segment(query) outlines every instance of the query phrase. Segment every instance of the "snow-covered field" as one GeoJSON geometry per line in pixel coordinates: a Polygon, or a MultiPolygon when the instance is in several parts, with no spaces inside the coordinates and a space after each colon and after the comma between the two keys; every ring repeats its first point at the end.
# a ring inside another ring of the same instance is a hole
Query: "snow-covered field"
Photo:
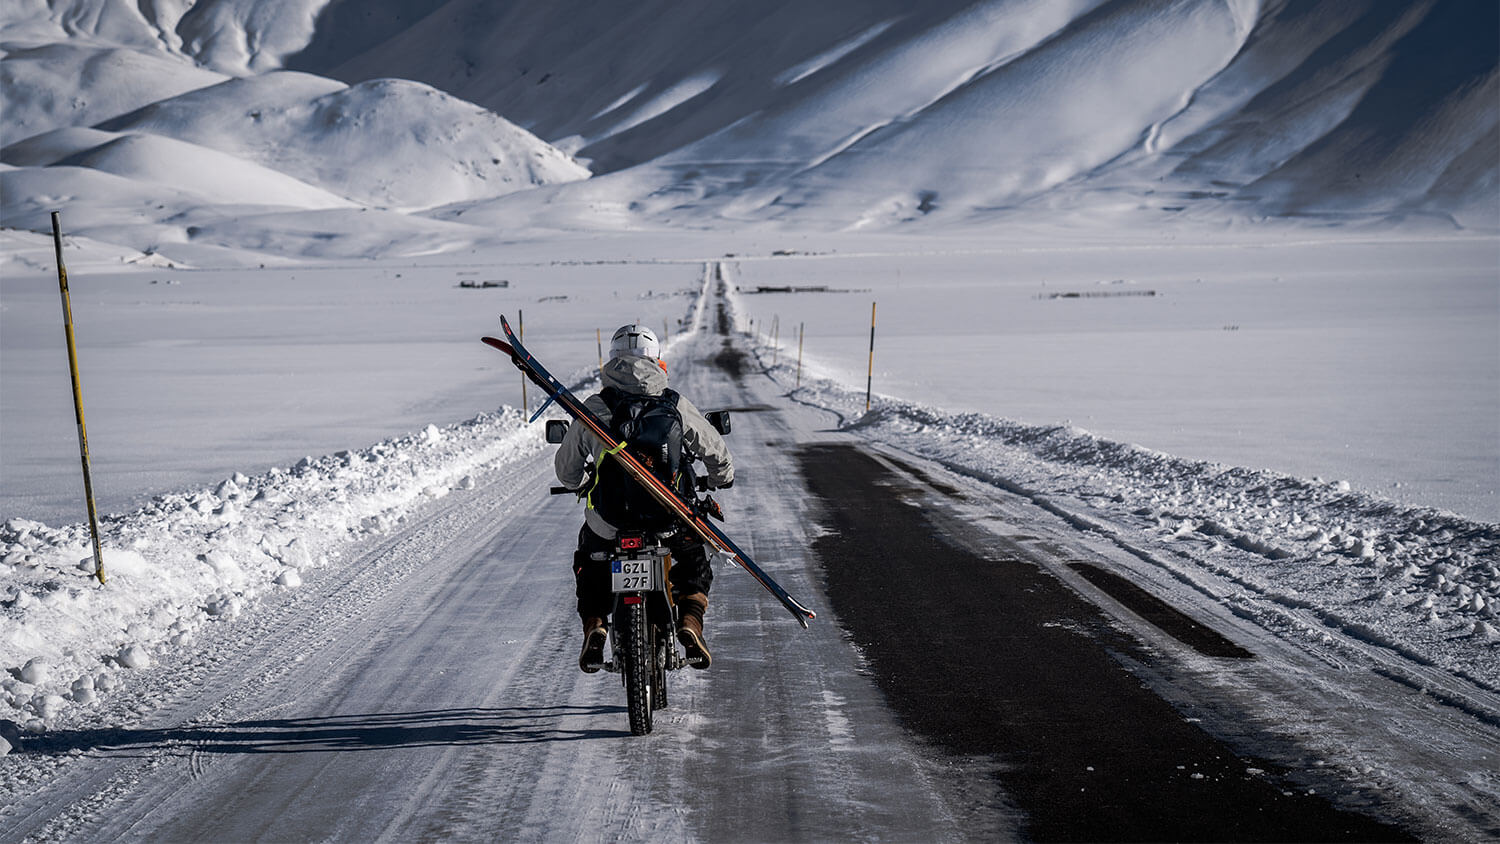
{"type": "Polygon", "coordinates": [[[827,287],[829,291],[746,295],[744,305],[766,335],[776,321],[783,356],[796,356],[799,328],[805,332],[804,350],[827,376],[858,385],[867,377],[871,304],[876,306],[875,391],[951,410],[972,410],[1027,423],[1075,425],[1103,437],[1187,457],[1350,483],[1359,489],[1405,503],[1449,509],[1490,522],[1500,519],[1500,242],[1494,239],[1312,237],[1238,240],[1222,235],[1187,244],[1144,238],[1129,243],[1024,242],[945,254],[911,252],[857,256],[855,243],[814,258],[741,261],[737,276],[742,289],[827,287]]]}
{"type": "MultiPolygon", "coordinates": [[[[659,329],[678,320],[702,277],[700,263],[594,268],[558,266],[539,264],[370,265],[277,270],[90,272],[88,266],[69,267],[89,436],[100,502],[107,513],[133,510],[154,495],[220,479],[238,471],[255,474],[302,458],[358,448],[435,423],[445,424],[521,400],[519,376],[476,340],[498,330],[498,315],[523,316],[527,328],[557,339],[568,372],[596,359],[595,330],[610,332],[622,320],[638,319],[659,329]]],[[[76,430],[71,427],[72,400],[56,279],[39,272],[10,272],[0,284],[3,355],[0,359],[0,423],[7,433],[0,449],[4,512],[55,522],[80,517],[76,430]]]]}

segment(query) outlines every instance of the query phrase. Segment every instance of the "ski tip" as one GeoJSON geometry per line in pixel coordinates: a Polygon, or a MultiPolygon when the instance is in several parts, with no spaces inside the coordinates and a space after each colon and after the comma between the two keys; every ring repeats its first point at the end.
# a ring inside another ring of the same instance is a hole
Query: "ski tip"
{"type": "Polygon", "coordinates": [[[487,345],[499,349],[508,353],[512,353],[512,347],[506,342],[497,338],[489,336],[482,336],[481,341],[487,345]]]}

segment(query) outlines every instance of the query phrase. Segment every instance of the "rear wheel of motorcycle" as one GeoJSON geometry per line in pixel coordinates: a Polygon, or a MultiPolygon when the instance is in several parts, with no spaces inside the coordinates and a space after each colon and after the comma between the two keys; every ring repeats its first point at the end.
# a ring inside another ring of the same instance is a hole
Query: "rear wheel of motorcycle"
{"type": "Polygon", "coordinates": [[[624,664],[623,668],[627,697],[630,727],[632,735],[645,735],[652,731],[653,693],[653,675],[652,664],[655,651],[651,626],[648,621],[645,604],[626,605],[626,620],[625,629],[628,635],[624,650],[624,664]]]}

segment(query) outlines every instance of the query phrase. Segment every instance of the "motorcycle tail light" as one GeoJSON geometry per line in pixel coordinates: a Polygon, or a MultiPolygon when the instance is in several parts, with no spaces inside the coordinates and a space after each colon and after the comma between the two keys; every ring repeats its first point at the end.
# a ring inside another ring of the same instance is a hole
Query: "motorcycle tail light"
{"type": "Polygon", "coordinates": [[[623,598],[623,603],[627,605],[635,605],[643,603],[643,598],[640,596],[627,596],[623,598]]]}
{"type": "Polygon", "coordinates": [[[640,536],[619,536],[619,547],[623,550],[634,551],[644,549],[644,538],[640,536]]]}

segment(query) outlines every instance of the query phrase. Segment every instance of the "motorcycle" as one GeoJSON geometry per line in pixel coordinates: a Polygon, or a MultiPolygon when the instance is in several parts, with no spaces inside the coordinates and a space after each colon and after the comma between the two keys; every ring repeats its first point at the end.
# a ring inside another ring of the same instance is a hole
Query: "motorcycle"
{"type": "MultiPolygon", "coordinates": [[[[670,588],[671,553],[666,544],[683,529],[676,527],[661,531],[619,531],[609,553],[595,554],[595,560],[609,562],[614,601],[608,624],[611,659],[601,666],[605,671],[620,675],[626,694],[631,735],[646,735],[652,731],[654,712],[668,706],[667,673],[689,665],[675,636],[680,616],[670,588]]],[[[548,420],[545,435],[548,443],[561,443],[569,425],[566,420],[548,420]]],[[[730,426],[727,410],[705,415],[721,434],[729,434],[730,426]]],[[[586,480],[581,489],[554,486],[550,493],[582,495],[592,485],[586,480]]],[[[718,509],[710,500],[694,503],[718,509]]],[[[707,489],[703,479],[698,480],[697,489],[707,489]]]]}
{"type": "Polygon", "coordinates": [[[687,664],[676,642],[678,611],[672,599],[668,577],[671,565],[671,556],[660,535],[641,532],[623,532],[616,538],[614,551],[609,561],[615,598],[609,626],[612,659],[602,667],[607,671],[620,674],[626,693],[630,727],[633,735],[642,735],[652,732],[654,711],[668,706],[666,672],[678,670],[687,664]]]}

